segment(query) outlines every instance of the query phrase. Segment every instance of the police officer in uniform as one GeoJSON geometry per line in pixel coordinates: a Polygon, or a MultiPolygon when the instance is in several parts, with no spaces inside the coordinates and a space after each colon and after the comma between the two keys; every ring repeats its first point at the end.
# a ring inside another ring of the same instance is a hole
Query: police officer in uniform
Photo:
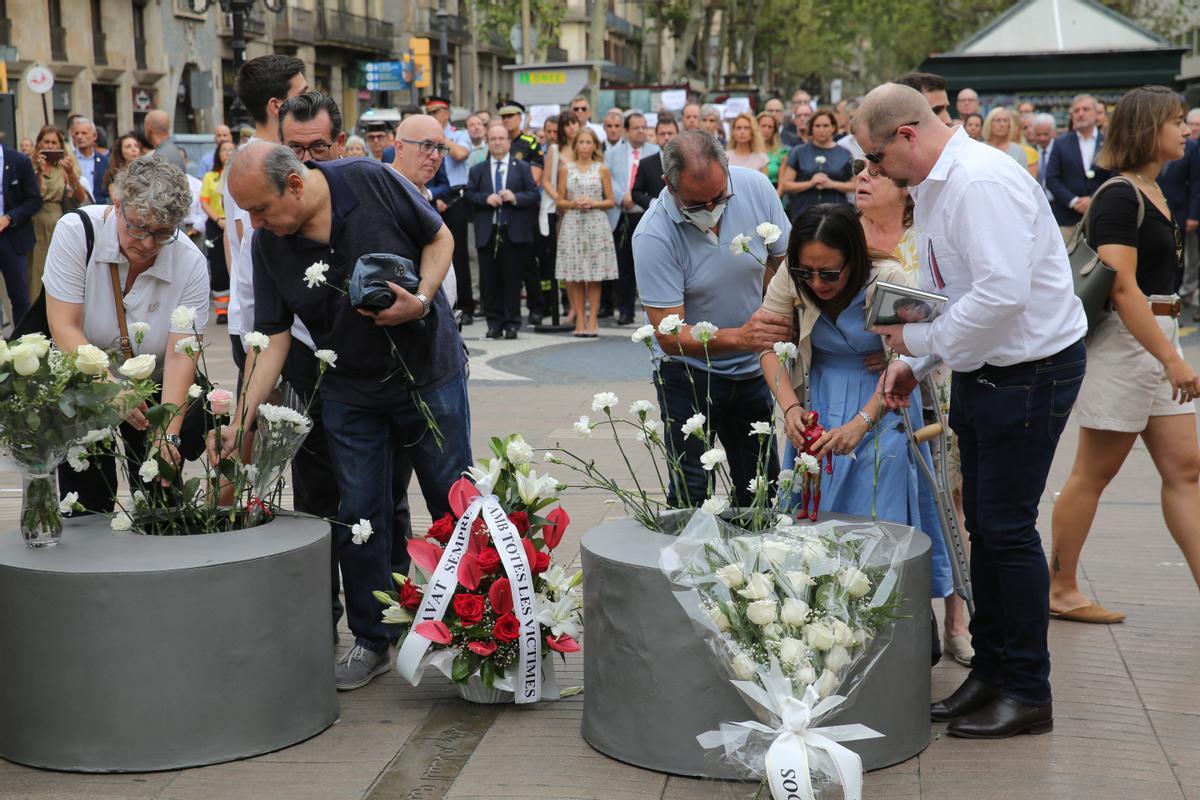
{"type": "MultiPolygon", "coordinates": [[[[541,187],[544,160],[544,154],[535,136],[523,131],[525,106],[515,101],[497,103],[498,114],[506,126],[511,140],[510,153],[514,159],[528,161],[535,181],[541,187]]],[[[529,325],[534,326],[540,325],[545,314],[546,296],[552,286],[552,275],[542,275],[540,261],[535,255],[526,261],[523,280],[529,314],[529,325]]],[[[542,252],[542,242],[535,242],[534,253],[542,252]]]]}

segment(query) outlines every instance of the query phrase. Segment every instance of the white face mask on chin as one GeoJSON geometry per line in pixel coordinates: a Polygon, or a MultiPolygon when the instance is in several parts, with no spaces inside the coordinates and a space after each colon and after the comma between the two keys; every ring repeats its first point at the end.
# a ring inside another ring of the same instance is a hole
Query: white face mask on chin
{"type": "Polygon", "coordinates": [[[714,243],[718,241],[718,236],[711,230],[718,225],[726,205],[727,201],[716,204],[711,211],[706,209],[690,212],[680,208],[680,212],[683,219],[691,224],[707,236],[714,243]]]}

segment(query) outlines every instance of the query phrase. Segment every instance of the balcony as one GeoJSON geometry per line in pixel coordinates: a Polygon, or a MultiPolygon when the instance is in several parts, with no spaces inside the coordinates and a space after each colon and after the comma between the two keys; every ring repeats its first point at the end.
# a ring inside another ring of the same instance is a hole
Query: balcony
{"type": "MultiPolygon", "coordinates": [[[[447,14],[444,18],[446,27],[447,41],[454,43],[466,43],[470,37],[470,24],[466,18],[459,15],[447,14]]],[[[429,32],[431,38],[436,38],[440,32],[440,24],[436,8],[428,8],[422,21],[426,26],[425,30],[429,32]]]]}
{"type": "Polygon", "coordinates": [[[283,44],[313,44],[316,33],[316,14],[310,10],[290,6],[286,6],[281,13],[274,15],[274,38],[276,43],[283,44]]]}
{"type": "Polygon", "coordinates": [[[147,70],[146,45],[146,39],[134,36],[134,43],[135,65],[138,70],[147,70]]]}
{"type": "Polygon", "coordinates": [[[101,31],[93,29],[92,36],[93,43],[94,63],[99,66],[104,66],[108,64],[107,58],[106,39],[106,35],[101,31]]]}
{"type": "Polygon", "coordinates": [[[316,44],[383,54],[390,53],[393,49],[393,27],[392,23],[326,8],[317,13],[317,31],[315,39],[316,44]]]}
{"type": "Polygon", "coordinates": [[[52,60],[64,62],[68,60],[66,44],[67,32],[65,28],[62,27],[50,26],[50,33],[52,60]]]}
{"type": "MultiPolygon", "coordinates": [[[[249,39],[259,39],[265,36],[267,28],[267,23],[262,11],[256,7],[244,16],[244,38],[249,39]]],[[[224,38],[229,38],[233,36],[234,21],[232,13],[220,13],[219,18],[218,35],[224,38]]]]}

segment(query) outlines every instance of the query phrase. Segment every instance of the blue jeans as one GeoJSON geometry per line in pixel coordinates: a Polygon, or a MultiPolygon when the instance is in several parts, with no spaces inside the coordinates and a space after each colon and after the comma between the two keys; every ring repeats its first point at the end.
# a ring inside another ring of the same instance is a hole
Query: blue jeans
{"type": "Polygon", "coordinates": [[[405,448],[433,520],[449,512],[448,490],[472,462],[469,412],[465,370],[437,389],[420,393],[445,438],[440,450],[419,409],[411,400],[390,409],[364,408],[326,399],[322,407],[331,460],[341,498],[333,548],[343,576],[348,624],[358,644],[381,653],[400,635],[396,627],[382,622],[382,607],[371,592],[394,588],[391,576],[394,506],[392,497],[394,449],[405,448]],[[361,519],[370,520],[374,534],[361,546],[352,543],[350,527],[361,519]]]}
{"type": "MultiPolygon", "coordinates": [[[[679,487],[677,473],[669,474],[668,505],[679,508],[681,490],[685,490],[691,506],[698,506],[705,501],[708,482],[715,474],[704,470],[699,459],[706,448],[698,437],[682,435],[680,428],[694,413],[706,414],[708,431],[715,433],[728,458],[728,470],[735,492],[734,504],[741,507],[749,506],[753,498],[747,487],[757,473],[760,458],[759,437],[749,435],[752,422],[770,420],[774,400],[761,375],[740,379],[712,375],[700,369],[691,369],[696,386],[694,392],[687,375],[687,367],[678,362],[663,361],[660,370],[663,385],[655,385],[666,434],[667,453],[680,455],[686,487],[679,487]],[[706,387],[711,379],[711,407],[706,408],[706,387]]],[[[767,450],[766,477],[773,484],[778,476],[779,464],[775,441],[772,435],[764,445],[767,450]]],[[[712,491],[715,496],[726,496],[725,487],[717,480],[712,491]]]]}
{"type": "Polygon", "coordinates": [[[984,366],[975,372],[953,374],[950,425],[957,435],[961,450],[965,520],[971,543],[971,574],[976,610],[970,626],[975,652],[971,675],[1002,689],[1004,694],[1023,704],[1043,704],[1051,701],[1049,652],[1047,643],[1049,581],[1047,563],[1036,525],[1039,505],[1053,456],[1084,377],[1087,355],[1082,340],[1051,357],[1007,367],[984,366]]]}

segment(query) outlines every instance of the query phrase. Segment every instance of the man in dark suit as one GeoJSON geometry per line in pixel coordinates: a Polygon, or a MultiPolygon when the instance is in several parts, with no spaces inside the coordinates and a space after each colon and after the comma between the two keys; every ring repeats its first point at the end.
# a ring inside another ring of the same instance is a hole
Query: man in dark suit
{"type": "Polygon", "coordinates": [[[480,292],[487,321],[487,338],[516,339],[521,323],[520,293],[524,273],[533,255],[537,208],[541,197],[528,160],[515,158],[510,154],[511,142],[507,127],[498,120],[487,129],[489,156],[485,161],[472,167],[469,173],[466,195],[475,211],[474,222],[480,269],[480,292]]]}
{"type": "MultiPolygon", "coordinates": [[[[1167,201],[1173,220],[1188,240],[1194,237],[1200,224],[1200,142],[1193,138],[1188,138],[1183,158],[1165,164],[1158,177],[1157,181],[1167,201]]],[[[1200,287],[1198,283],[1198,266],[1194,248],[1188,246],[1185,250],[1185,269],[1179,293],[1188,303],[1200,287]]]]}
{"type": "Polygon", "coordinates": [[[678,132],[677,122],[671,117],[660,117],[655,129],[656,142],[660,150],[656,153],[641,159],[630,193],[634,203],[644,209],[648,209],[652,201],[659,196],[665,186],[661,151],[674,137],[678,132]]]}
{"type": "Polygon", "coordinates": [[[1052,211],[1065,237],[1069,237],[1090,204],[1091,196],[1109,176],[1107,172],[1096,167],[1094,161],[1103,143],[1103,135],[1096,127],[1097,112],[1095,99],[1089,95],[1080,95],[1074,98],[1071,108],[1072,130],[1056,139],[1050,153],[1045,173],[1045,186],[1051,196],[1052,211]]]}
{"type": "Polygon", "coordinates": [[[35,233],[29,220],[42,208],[42,198],[39,185],[30,159],[16,150],[0,144],[0,211],[0,268],[12,308],[14,326],[19,324],[30,306],[27,281],[28,257],[35,244],[35,233]]]}
{"type": "Polygon", "coordinates": [[[107,204],[111,201],[104,183],[104,176],[109,167],[109,156],[100,153],[96,147],[97,131],[95,124],[85,117],[75,117],[71,124],[70,133],[76,157],[80,165],[81,176],[86,189],[97,204],[107,204]]]}

